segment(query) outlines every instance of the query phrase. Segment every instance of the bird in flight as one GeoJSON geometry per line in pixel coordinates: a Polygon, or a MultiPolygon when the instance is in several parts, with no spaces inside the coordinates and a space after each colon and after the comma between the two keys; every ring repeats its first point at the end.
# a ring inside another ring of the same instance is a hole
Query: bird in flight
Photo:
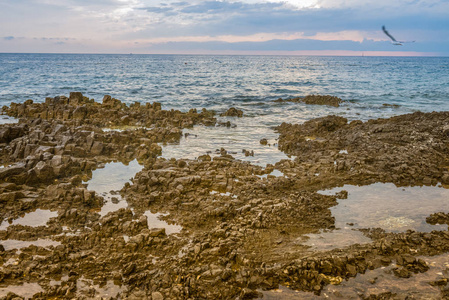
{"type": "Polygon", "coordinates": [[[404,42],[405,43],[411,43],[415,41],[398,41],[386,30],[385,26],[382,26],[383,33],[384,32],[392,41],[391,43],[394,45],[402,46],[404,42]]]}

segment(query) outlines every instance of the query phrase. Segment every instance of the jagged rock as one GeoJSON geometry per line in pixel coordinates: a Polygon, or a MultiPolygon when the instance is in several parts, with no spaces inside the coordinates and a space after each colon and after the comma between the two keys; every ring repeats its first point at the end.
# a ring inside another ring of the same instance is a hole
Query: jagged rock
{"type": "Polygon", "coordinates": [[[308,95],[303,98],[299,97],[292,98],[286,99],[279,98],[273,102],[286,102],[301,103],[317,105],[327,105],[337,107],[339,107],[343,100],[337,97],[329,95],[308,95]]]}
{"type": "Polygon", "coordinates": [[[25,164],[23,163],[19,163],[5,168],[1,168],[0,171],[0,180],[4,180],[9,177],[16,175],[18,175],[23,173],[26,171],[25,164]]]}
{"type": "Polygon", "coordinates": [[[32,170],[36,173],[37,178],[41,180],[46,180],[51,179],[54,175],[53,168],[45,162],[40,160],[32,170]]]}
{"type": "Polygon", "coordinates": [[[426,218],[426,222],[433,225],[438,224],[448,224],[449,226],[449,213],[438,212],[438,213],[431,214],[430,216],[426,218]]]}
{"type": "Polygon", "coordinates": [[[83,119],[86,117],[88,112],[86,107],[84,106],[78,106],[73,112],[73,118],[76,119],[82,120],[83,119]]]}
{"type": "Polygon", "coordinates": [[[238,117],[242,117],[243,115],[243,111],[235,108],[234,107],[230,107],[225,113],[220,114],[220,116],[227,116],[238,117]]]}
{"type": "Polygon", "coordinates": [[[100,155],[103,151],[104,147],[103,143],[98,141],[94,141],[92,146],[90,150],[92,154],[96,155],[100,155]]]}
{"type": "Polygon", "coordinates": [[[337,107],[342,103],[342,99],[339,98],[334,96],[326,95],[308,95],[301,101],[306,104],[323,105],[327,105],[337,107]]]}
{"type": "Polygon", "coordinates": [[[69,101],[70,104],[73,105],[78,105],[84,102],[84,98],[81,92],[70,92],[69,101]]]}
{"type": "Polygon", "coordinates": [[[166,234],[165,232],[165,228],[151,228],[149,234],[152,237],[156,237],[165,236],[166,234]]]}
{"type": "Polygon", "coordinates": [[[164,299],[163,295],[159,292],[154,292],[151,294],[152,300],[164,300],[164,299]]]}
{"type": "MultiPolygon", "coordinates": [[[[78,96],[80,103],[76,105],[61,98],[52,98],[44,103],[15,104],[4,111],[22,117],[21,123],[26,125],[24,134],[2,146],[1,160],[6,167],[0,169],[0,221],[11,222],[38,208],[58,213],[45,226],[33,227],[16,224],[0,232],[0,240],[36,241],[50,238],[61,245],[47,247],[33,246],[22,248],[20,253],[0,250],[0,261],[3,265],[0,281],[13,285],[40,280],[44,291],[33,297],[44,298],[96,297],[95,287],[113,280],[124,288],[118,297],[140,299],[163,296],[172,299],[229,299],[262,297],[254,291],[278,288],[279,284],[298,290],[319,293],[329,284],[338,284],[352,276],[396,262],[398,269],[391,271],[404,277],[428,270],[426,262],[412,255],[436,255],[449,252],[449,233],[445,231],[392,233],[378,228],[360,230],[373,242],[329,251],[309,252],[299,243],[301,236],[334,229],[336,224],[331,210],[346,193],[327,196],[315,192],[347,184],[367,184],[379,181],[407,184],[440,183],[447,174],[447,136],[444,126],[449,123],[449,113],[419,113],[387,119],[348,122],[344,118],[332,116],[316,119],[301,125],[284,124],[279,127],[281,148],[298,157],[262,167],[234,159],[224,148],[217,151],[214,161],[208,154],[196,160],[157,158],[162,148],[158,145],[171,140],[179,141],[183,128],[194,124],[215,123],[212,112],[192,110],[188,113],[162,110],[158,104],[128,105],[108,98],[103,105],[78,96]],[[93,171],[111,161],[120,161],[125,164],[136,158],[145,166],[129,183],[115,187],[115,191],[99,195],[86,189],[93,171]],[[160,212],[168,225],[153,225],[161,228],[149,229],[146,211],[160,212]],[[128,116],[130,125],[147,127],[130,130],[120,127],[123,116],[128,116]],[[85,119],[73,119],[73,113],[78,107],[86,107],[85,119]],[[287,176],[259,178],[275,169],[282,171],[287,176]],[[174,224],[184,228],[179,233],[166,235],[174,224]],[[64,275],[60,285],[49,286],[45,283],[64,275]],[[128,207],[110,211],[105,216],[103,208],[118,207],[125,202],[128,207]],[[124,131],[108,131],[101,128],[117,126],[124,131]],[[20,164],[19,171],[10,169],[20,164]],[[10,258],[15,264],[5,264],[10,258]]],[[[446,218],[446,212],[429,216],[429,223],[446,218]]],[[[436,279],[433,284],[443,287],[444,282],[436,279]]]]}

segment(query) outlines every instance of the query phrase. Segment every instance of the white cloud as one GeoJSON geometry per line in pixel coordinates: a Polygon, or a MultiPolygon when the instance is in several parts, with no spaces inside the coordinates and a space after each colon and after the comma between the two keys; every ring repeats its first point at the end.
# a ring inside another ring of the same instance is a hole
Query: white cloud
{"type": "MultiPolygon", "coordinates": [[[[77,39],[77,49],[82,49],[81,44],[96,50],[103,45],[104,49],[118,49],[139,43],[208,42],[238,43],[243,42],[265,42],[273,40],[293,41],[297,39],[331,41],[353,41],[359,43],[365,40],[380,41],[388,40],[379,28],[384,24],[398,37],[409,40],[420,39],[449,41],[449,1],[443,0],[366,0],[243,0],[239,1],[223,0],[196,0],[192,1],[174,0],[165,1],[161,0],[26,0],[0,1],[0,37],[27,37],[32,50],[31,38],[44,36],[56,38],[68,37],[77,39]]],[[[3,40],[10,46],[17,40],[3,40]]],[[[75,45],[74,41],[65,43],[64,47],[75,45]]],[[[46,43],[40,43],[38,47],[44,47],[46,43]]]]}
{"type": "Polygon", "coordinates": [[[298,9],[309,8],[320,8],[320,5],[318,4],[319,0],[272,0],[269,2],[275,2],[286,3],[298,9]]]}

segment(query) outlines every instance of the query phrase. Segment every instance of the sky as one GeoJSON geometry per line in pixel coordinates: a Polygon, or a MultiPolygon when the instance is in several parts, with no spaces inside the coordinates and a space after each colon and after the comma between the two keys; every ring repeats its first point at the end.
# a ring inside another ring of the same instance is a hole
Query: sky
{"type": "Polygon", "coordinates": [[[192,1],[176,0],[159,1],[151,0],[0,0],[0,52],[29,53],[129,53],[168,54],[269,54],[302,55],[396,55],[427,56],[449,56],[449,0],[291,0],[279,1],[243,0],[237,1],[219,0],[196,0],[192,1]],[[397,40],[414,42],[395,46],[381,30],[383,24],[397,40]]]}

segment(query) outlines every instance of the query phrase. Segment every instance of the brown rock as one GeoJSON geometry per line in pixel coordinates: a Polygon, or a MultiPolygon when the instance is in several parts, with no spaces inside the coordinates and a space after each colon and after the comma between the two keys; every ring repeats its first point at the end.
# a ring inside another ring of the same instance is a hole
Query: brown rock
{"type": "Polygon", "coordinates": [[[150,228],[149,236],[153,237],[157,237],[166,236],[165,228],[152,228],[151,230],[150,228]]]}
{"type": "Polygon", "coordinates": [[[70,92],[69,101],[70,104],[74,105],[78,105],[82,103],[83,103],[83,96],[81,92],[70,92]]]}
{"type": "Polygon", "coordinates": [[[154,292],[151,294],[152,298],[152,300],[162,300],[164,299],[163,295],[159,292],[155,291],[157,292],[154,292]]]}
{"type": "Polygon", "coordinates": [[[0,179],[4,179],[9,177],[11,176],[18,175],[25,172],[26,171],[24,163],[20,163],[12,166],[0,169],[0,179]]]}
{"type": "Polygon", "coordinates": [[[210,161],[212,160],[210,155],[205,154],[207,155],[202,155],[198,157],[198,160],[203,161],[210,161]]]}
{"type": "Polygon", "coordinates": [[[96,155],[100,155],[102,152],[104,148],[104,146],[102,142],[97,141],[96,140],[93,144],[91,149],[89,150],[93,153],[92,154],[96,155]]]}
{"type": "Polygon", "coordinates": [[[73,118],[76,119],[82,120],[83,119],[87,116],[87,112],[88,112],[87,108],[84,106],[78,106],[73,112],[73,118]]]}
{"type": "Polygon", "coordinates": [[[308,95],[301,101],[306,104],[323,105],[327,105],[331,106],[338,107],[342,101],[343,100],[337,97],[328,95],[308,95]]]}
{"type": "Polygon", "coordinates": [[[35,171],[36,175],[40,180],[44,180],[45,181],[53,178],[54,176],[53,168],[49,165],[43,161],[41,161],[36,164],[36,166],[31,170],[35,171]]]}
{"type": "Polygon", "coordinates": [[[346,269],[347,271],[349,276],[353,277],[353,276],[357,275],[357,269],[354,265],[350,264],[348,264],[346,265],[346,269]]]}
{"type": "Polygon", "coordinates": [[[243,115],[243,111],[241,110],[239,110],[233,107],[232,107],[230,108],[226,111],[227,112],[221,114],[220,116],[227,116],[238,117],[242,117],[243,115]]]}

